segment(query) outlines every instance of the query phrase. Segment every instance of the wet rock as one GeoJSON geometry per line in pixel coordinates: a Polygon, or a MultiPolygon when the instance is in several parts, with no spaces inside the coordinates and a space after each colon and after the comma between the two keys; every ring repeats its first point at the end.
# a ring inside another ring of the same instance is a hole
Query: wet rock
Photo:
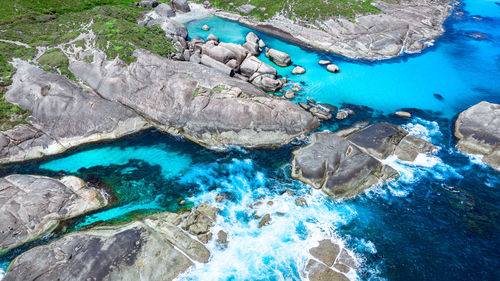
{"type": "Polygon", "coordinates": [[[259,41],[259,37],[254,33],[252,32],[250,32],[246,35],[245,40],[247,42],[257,43],[259,41]]]}
{"type": "Polygon", "coordinates": [[[332,241],[328,239],[327,239],[319,241],[319,246],[310,249],[309,251],[311,255],[329,267],[333,266],[334,263],[336,259],[340,252],[340,247],[336,244],[332,243],[332,241]]]}
{"type": "Polygon", "coordinates": [[[214,207],[211,207],[208,203],[204,203],[195,208],[190,213],[182,223],[181,227],[193,235],[198,235],[207,233],[213,225],[215,220],[218,209],[214,207]]]}
{"type": "Polygon", "coordinates": [[[64,177],[60,180],[34,175],[19,175],[15,174],[0,179],[0,222],[0,252],[17,246],[40,237],[56,228],[60,221],[66,220],[103,207],[107,204],[105,194],[101,191],[87,187],[83,180],[73,176],[64,177]]]}
{"type": "Polygon", "coordinates": [[[259,47],[262,48],[266,47],[266,44],[265,43],[261,38],[258,42],[259,47]]]}
{"type": "Polygon", "coordinates": [[[340,71],[337,65],[333,64],[329,64],[327,67],[327,71],[334,73],[338,73],[340,71]]]}
{"type": "Polygon", "coordinates": [[[299,197],[295,199],[295,202],[297,206],[304,207],[308,206],[307,201],[306,199],[302,197],[299,197]]]}
{"type": "Polygon", "coordinates": [[[200,234],[197,236],[198,240],[204,244],[207,244],[212,238],[213,234],[211,232],[207,232],[209,233],[200,234]]]}
{"type": "Polygon", "coordinates": [[[301,181],[317,189],[321,189],[325,193],[334,198],[343,198],[356,196],[367,188],[379,182],[379,180],[386,180],[399,175],[395,170],[383,164],[371,156],[363,152],[348,141],[332,133],[326,132],[319,132],[310,136],[311,144],[293,151],[292,170],[292,177],[301,181]]]}
{"type": "Polygon", "coordinates": [[[369,154],[379,159],[385,159],[395,151],[396,147],[408,133],[400,127],[386,122],[379,122],[365,128],[348,136],[347,139],[354,144],[369,154]]]}
{"type": "Polygon", "coordinates": [[[268,200],[267,205],[270,206],[274,205],[274,202],[273,201],[269,201],[268,200]]]}
{"type": "Polygon", "coordinates": [[[321,120],[328,120],[332,118],[333,117],[332,114],[328,113],[329,112],[324,111],[319,108],[315,106],[315,107],[310,108],[310,112],[315,116],[319,118],[321,120]]]}
{"type": "Polygon", "coordinates": [[[217,243],[224,245],[226,245],[228,242],[228,236],[226,232],[222,230],[220,230],[217,234],[217,243]]]}
{"type": "Polygon", "coordinates": [[[5,280],[32,280],[35,275],[37,280],[140,280],[145,277],[149,280],[172,280],[193,265],[190,259],[199,262],[207,262],[210,254],[206,248],[200,243],[186,235],[181,230],[167,222],[163,215],[156,215],[152,217],[125,225],[72,233],[64,236],[47,245],[39,246],[26,251],[14,260],[6,273],[5,280]]]}
{"type": "Polygon", "coordinates": [[[286,53],[273,49],[271,49],[267,48],[266,51],[265,55],[273,62],[277,65],[283,67],[289,66],[292,62],[290,56],[286,53]]]}
{"type": "Polygon", "coordinates": [[[215,201],[219,203],[223,201],[226,197],[224,194],[218,194],[216,197],[215,201]]]}
{"type": "Polygon", "coordinates": [[[295,94],[292,90],[288,89],[285,94],[284,96],[286,97],[284,98],[291,99],[295,98],[295,94]]]}
{"type": "Polygon", "coordinates": [[[154,11],[157,14],[161,17],[166,18],[173,17],[175,16],[175,12],[170,5],[166,4],[167,3],[162,3],[157,6],[154,11]]]}
{"type": "Polygon", "coordinates": [[[299,106],[306,110],[308,110],[312,107],[311,106],[303,102],[299,102],[299,106]]]}
{"type": "Polygon", "coordinates": [[[348,281],[349,279],[344,275],[335,271],[323,264],[312,259],[310,259],[306,267],[306,271],[308,274],[308,279],[311,281],[348,281]]]}
{"type": "Polygon", "coordinates": [[[342,120],[347,118],[349,115],[349,113],[347,111],[343,110],[339,110],[336,115],[336,119],[342,120]]]}
{"type": "Polygon", "coordinates": [[[406,135],[397,145],[394,152],[400,160],[407,161],[414,161],[419,153],[428,153],[433,151],[437,148],[430,143],[413,135],[406,135]]]}
{"type": "Polygon", "coordinates": [[[211,34],[207,36],[207,41],[212,41],[219,42],[219,38],[213,34],[211,34]]]}
{"type": "Polygon", "coordinates": [[[300,74],[304,74],[306,71],[303,67],[299,66],[297,66],[292,70],[292,74],[296,74],[296,75],[300,74]]]}
{"type": "Polygon", "coordinates": [[[261,227],[268,225],[270,223],[271,219],[270,214],[267,214],[263,216],[259,223],[259,228],[263,228],[261,227]]]}
{"type": "Polygon", "coordinates": [[[404,111],[398,111],[394,113],[396,114],[395,115],[399,117],[408,118],[412,118],[412,117],[411,113],[404,111]]]}
{"type": "Polygon", "coordinates": [[[211,30],[209,29],[211,28],[207,25],[203,25],[202,28],[202,30],[207,31],[211,30]]]}
{"type": "Polygon", "coordinates": [[[500,105],[482,101],[459,114],[455,124],[454,134],[457,139],[457,149],[464,153],[483,156],[482,160],[488,165],[495,169],[500,171],[500,105]]]}
{"type": "Polygon", "coordinates": [[[296,84],[292,87],[292,89],[293,91],[298,92],[302,91],[303,89],[300,85],[296,84]]]}
{"type": "Polygon", "coordinates": [[[321,65],[327,65],[331,64],[331,61],[329,60],[320,60],[318,63],[321,65]]]}
{"type": "Polygon", "coordinates": [[[177,11],[183,12],[186,13],[191,11],[188,2],[185,0],[172,0],[171,4],[173,8],[177,11]]]}

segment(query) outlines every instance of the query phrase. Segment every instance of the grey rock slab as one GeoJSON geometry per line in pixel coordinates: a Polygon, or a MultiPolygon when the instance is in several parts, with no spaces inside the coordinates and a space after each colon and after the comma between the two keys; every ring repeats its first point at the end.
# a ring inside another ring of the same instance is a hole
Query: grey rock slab
{"type": "Polygon", "coordinates": [[[158,128],[176,135],[182,135],[191,140],[208,147],[224,147],[230,145],[249,147],[265,147],[281,145],[319,126],[318,119],[291,102],[278,99],[268,95],[257,88],[239,79],[229,77],[213,69],[189,62],[172,61],[144,51],[136,51],[137,61],[126,66],[116,62],[103,61],[90,64],[85,62],[73,62],[70,66],[71,71],[106,99],[126,105],[155,124],[158,128]],[[238,88],[242,90],[242,94],[238,96],[225,96],[217,97],[222,88],[238,88]],[[211,90],[205,94],[195,94],[196,88],[203,87],[211,90]]]}
{"type": "Polygon", "coordinates": [[[22,175],[14,174],[0,179],[0,233],[0,252],[26,243],[52,231],[62,220],[69,219],[105,206],[107,202],[104,192],[90,188],[80,179],[73,176],[68,176],[58,180],[46,177],[33,175],[22,175]]]}
{"type": "Polygon", "coordinates": [[[493,168],[500,171],[500,105],[483,101],[473,106],[459,114],[455,123],[454,133],[457,139],[457,148],[464,153],[469,154],[482,155],[484,162],[493,168]]]}
{"type": "Polygon", "coordinates": [[[20,62],[16,64],[17,70],[10,87],[5,96],[8,101],[30,111],[31,116],[27,119],[31,125],[19,125],[12,129],[4,132],[0,132],[3,140],[0,144],[0,162],[9,162],[29,160],[59,153],[76,146],[86,143],[117,138],[143,130],[150,127],[147,121],[132,110],[120,104],[104,99],[90,90],[84,90],[81,86],[65,77],[57,74],[44,71],[25,62],[20,62]]]}
{"type": "Polygon", "coordinates": [[[331,267],[334,263],[336,259],[340,252],[340,247],[329,239],[327,239],[319,241],[319,245],[310,249],[309,251],[313,257],[314,257],[328,266],[331,267]]]}
{"type": "Polygon", "coordinates": [[[348,281],[349,279],[343,274],[335,271],[323,264],[315,260],[311,259],[308,263],[306,267],[306,271],[308,275],[308,279],[311,281],[348,281]]]}
{"type": "Polygon", "coordinates": [[[398,126],[385,122],[378,122],[348,136],[347,139],[369,154],[379,159],[385,159],[394,152],[397,145],[408,133],[407,131],[398,126]]]}
{"type": "Polygon", "coordinates": [[[131,280],[172,280],[194,264],[188,256],[205,263],[208,259],[207,254],[208,250],[201,244],[183,233],[174,226],[162,221],[161,216],[156,215],[156,218],[146,218],[146,222],[138,221],[123,226],[111,227],[105,227],[69,234],[58,239],[47,245],[36,247],[25,252],[16,258],[10,266],[3,280],[131,280]]]}

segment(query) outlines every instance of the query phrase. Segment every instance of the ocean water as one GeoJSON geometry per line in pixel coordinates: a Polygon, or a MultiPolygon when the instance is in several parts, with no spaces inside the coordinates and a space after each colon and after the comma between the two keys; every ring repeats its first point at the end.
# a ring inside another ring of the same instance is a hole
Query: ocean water
{"type": "MultiPolygon", "coordinates": [[[[70,174],[81,177],[95,186],[106,190],[112,203],[109,207],[67,222],[53,234],[0,256],[0,278],[12,259],[29,248],[47,243],[68,232],[100,225],[132,220],[137,216],[163,210],[175,211],[209,201],[221,210],[213,231],[226,230],[229,242],[227,247],[221,247],[212,240],[207,246],[212,254],[209,264],[198,264],[177,279],[185,280],[304,280],[303,270],[310,256],[307,250],[324,238],[334,240],[354,255],[359,266],[347,275],[352,280],[500,280],[500,210],[499,201],[500,173],[484,165],[478,157],[469,157],[456,151],[452,130],[453,118],[459,111],[480,100],[499,101],[498,85],[500,5],[490,1],[466,1],[445,24],[446,33],[434,46],[420,55],[411,55],[385,62],[363,63],[305,50],[259,33],[268,44],[293,54],[291,58],[309,71],[298,79],[290,74],[290,68],[279,70],[282,75],[305,82],[303,98],[309,97],[319,101],[337,105],[345,103],[369,107],[356,107],[356,114],[342,121],[327,121],[317,130],[333,130],[353,125],[361,121],[388,121],[402,126],[410,132],[435,144],[439,148],[433,154],[419,155],[414,162],[399,161],[391,158],[384,161],[402,174],[399,179],[373,187],[354,199],[335,201],[289,177],[291,152],[304,143],[298,141],[277,150],[251,150],[233,149],[221,152],[210,151],[188,141],[151,130],[116,141],[89,145],[43,160],[0,167],[0,177],[12,173],[40,174],[56,177],[70,174]],[[317,60],[326,56],[340,66],[341,74],[331,74],[316,64],[317,60]],[[386,114],[406,107],[424,109],[412,111],[414,118],[405,120],[386,114]],[[271,214],[271,223],[259,229],[257,216],[271,214]],[[469,37],[471,31],[488,34],[488,39],[478,40],[469,37]],[[308,206],[299,208],[295,203],[297,197],[306,198],[308,206]],[[222,193],[227,199],[218,203],[214,199],[222,193]],[[433,93],[439,93],[444,100],[434,98],[433,93]],[[179,205],[180,200],[187,200],[186,204],[179,205]]],[[[200,24],[208,24],[223,41],[241,42],[248,29],[227,21],[211,18],[188,24],[191,36],[202,35],[200,24]]]]}
{"type": "MultiPolygon", "coordinates": [[[[270,47],[286,52],[291,56],[293,64],[285,68],[274,65],[262,53],[258,58],[278,68],[278,74],[303,86],[304,90],[295,101],[304,101],[309,97],[317,101],[338,106],[344,103],[368,106],[386,113],[391,113],[404,108],[414,108],[433,111],[446,117],[450,117],[481,100],[500,101],[500,39],[499,28],[500,6],[495,1],[481,0],[471,0],[459,5],[456,10],[464,14],[456,13],[446,21],[444,28],[446,32],[443,36],[437,39],[434,46],[425,50],[423,54],[405,55],[400,58],[371,63],[349,60],[338,56],[304,49],[260,32],[254,32],[270,47]],[[338,65],[341,71],[337,74],[332,74],[326,71],[326,67],[318,64],[320,59],[327,59],[338,65]],[[291,72],[296,64],[306,68],[306,74],[294,76],[291,72]],[[471,36],[477,33],[485,34],[485,39],[477,39],[471,36]],[[440,95],[442,99],[435,98],[435,94],[440,95]]],[[[205,38],[212,32],[224,42],[244,43],[246,34],[252,30],[236,23],[213,17],[187,23],[190,37],[198,36],[205,38]],[[200,28],[206,23],[210,28],[208,32],[200,28]]]]}

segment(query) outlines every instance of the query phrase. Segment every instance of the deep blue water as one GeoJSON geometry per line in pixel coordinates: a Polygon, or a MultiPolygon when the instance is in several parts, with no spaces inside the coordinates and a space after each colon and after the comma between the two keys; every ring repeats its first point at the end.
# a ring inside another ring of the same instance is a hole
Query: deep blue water
{"type": "MultiPolygon", "coordinates": [[[[280,149],[250,151],[235,149],[223,152],[210,151],[187,141],[151,131],[112,142],[88,145],[45,160],[0,167],[0,176],[15,172],[43,174],[48,176],[77,175],[97,186],[108,188],[114,204],[106,209],[75,219],[53,235],[0,256],[0,267],[5,269],[9,261],[27,248],[50,241],[62,233],[105,223],[131,219],[136,215],[162,210],[174,211],[184,207],[177,204],[182,199],[187,199],[187,207],[208,201],[219,207],[222,212],[214,228],[227,230],[230,241],[227,248],[221,250],[212,241],[208,246],[212,254],[210,264],[197,266],[180,278],[190,280],[244,280],[298,280],[309,256],[306,250],[323,238],[334,238],[356,255],[360,268],[349,275],[352,279],[373,280],[500,280],[500,211],[499,202],[500,174],[482,164],[479,159],[467,157],[454,149],[455,141],[452,135],[453,115],[480,100],[500,101],[498,72],[500,61],[499,41],[500,5],[487,1],[468,1],[457,9],[465,15],[450,17],[445,26],[447,33],[423,54],[377,63],[363,63],[308,51],[261,34],[267,44],[290,53],[294,61],[307,69],[307,74],[295,79],[289,72],[290,68],[280,69],[280,73],[298,82],[305,81],[304,96],[336,105],[343,103],[363,105],[371,108],[356,108],[356,114],[341,122],[331,120],[323,124],[320,130],[344,127],[359,121],[389,121],[403,126],[412,133],[427,139],[441,148],[434,155],[422,155],[413,163],[387,161],[403,175],[396,181],[373,188],[354,199],[335,201],[290,178],[290,152],[302,143],[297,142],[280,149]],[[341,74],[330,74],[317,64],[317,59],[330,57],[341,69],[341,74]],[[402,120],[386,114],[401,108],[418,108],[424,111],[412,111],[414,119],[402,120]],[[260,229],[253,215],[272,215],[271,224],[260,229]],[[481,32],[489,35],[487,40],[476,40],[466,36],[471,32],[481,32]],[[299,196],[307,198],[309,207],[296,207],[294,199],[299,196]],[[215,196],[224,192],[229,200],[216,204],[215,196]],[[248,207],[261,197],[264,204],[253,209],[248,207]],[[443,102],[434,98],[434,92],[443,95],[443,102]],[[293,196],[281,193],[286,190],[296,191],[293,196]],[[482,20],[473,19],[472,15],[482,15],[482,20]]],[[[200,24],[208,24],[213,32],[224,41],[241,42],[248,29],[232,23],[212,18],[192,23],[188,26],[191,36],[201,34],[200,24]]]]}

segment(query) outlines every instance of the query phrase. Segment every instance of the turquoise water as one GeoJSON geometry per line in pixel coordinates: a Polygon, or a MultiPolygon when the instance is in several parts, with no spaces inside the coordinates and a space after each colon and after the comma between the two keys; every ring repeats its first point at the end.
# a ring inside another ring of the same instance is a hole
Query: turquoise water
{"type": "MultiPolygon", "coordinates": [[[[308,96],[316,100],[337,105],[343,103],[363,105],[372,109],[358,108],[355,115],[345,120],[325,122],[319,130],[345,127],[359,121],[387,121],[401,125],[413,134],[426,139],[441,148],[435,154],[419,156],[412,164],[388,159],[387,163],[399,171],[401,176],[398,180],[373,188],[352,200],[331,200],[322,194],[290,178],[291,151],[304,143],[298,141],[277,150],[248,150],[237,149],[221,152],[213,152],[185,140],[150,131],[112,142],[88,145],[50,159],[0,167],[0,177],[12,173],[33,173],[56,177],[72,174],[108,191],[113,205],[67,223],[66,232],[101,224],[133,219],[136,215],[164,210],[173,211],[208,201],[221,210],[213,232],[223,229],[229,234],[229,245],[222,249],[212,241],[207,246],[212,254],[210,263],[197,265],[178,279],[186,280],[240,280],[301,280],[302,271],[309,257],[307,250],[324,238],[334,239],[355,255],[360,268],[348,274],[351,280],[500,280],[500,211],[499,202],[500,174],[484,165],[476,158],[467,157],[454,149],[455,141],[452,135],[452,117],[469,105],[483,99],[499,102],[500,96],[498,90],[500,5],[490,1],[468,1],[457,9],[465,12],[463,16],[456,15],[448,20],[445,27],[448,32],[436,42],[436,46],[421,54],[388,61],[368,64],[304,50],[260,33],[268,45],[291,53],[293,61],[307,67],[307,74],[293,80],[306,82],[303,99],[308,96]],[[427,111],[413,111],[414,119],[404,120],[384,114],[406,107],[416,107],[427,111]],[[326,56],[340,66],[341,74],[331,74],[317,64],[317,60],[326,56]],[[271,214],[271,224],[260,229],[254,215],[271,214]],[[471,32],[481,32],[488,35],[488,40],[477,40],[467,36],[471,32]],[[299,207],[294,204],[297,197],[307,198],[308,207],[299,207]],[[214,198],[222,192],[228,200],[217,203],[214,198]],[[444,100],[435,99],[433,93],[439,93],[444,100]],[[187,201],[186,206],[177,204],[182,198],[187,201]],[[249,207],[257,201],[264,203],[256,207],[249,207]],[[295,195],[282,194],[291,189],[295,195]],[[474,19],[473,15],[481,15],[483,19],[474,19]]],[[[188,26],[192,37],[201,33],[199,25],[206,22],[223,41],[241,42],[248,29],[216,18],[193,22],[188,26]]],[[[56,234],[14,250],[0,257],[0,279],[9,262],[28,248],[49,242],[62,234],[56,234]]],[[[293,78],[288,69],[279,69],[282,75],[293,78]]]]}
{"type": "MultiPolygon", "coordinates": [[[[499,24],[500,6],[493,1],[475,0],[466,2],[464,17],[455,16],[448,19],[445,26],[446,34],[437,40],[434,47],[428,48],[423,55],[406,55],[401,58],[381,62],[363,63],[328,54],[309,51],[259,32],[256,32],[268,46],[289,53],[294,64],[286,69],[272,64],[262,53],[259,58],[277,68],[279,74],[298,83],[302,82],[306,85],[302,94],[297,100],[302,101],[309,97],[323,103],[338,105],[344,103],[368,106],[388,114],[403,108],[414,108],[433,111],[447,117],[451,117],[458,112],[481,100],[500,101],[500,53],[499,24]],[[320,59],[328,59],[339,66],[341,72],[337,74],[329,74],[325,67],[318,64],[320,59]],[[489,37],[484,40],[476,40],[467,35],[472,32],[481,32],[489,37]],[[295,64],[305,68],[307,72],[303,75],[290,74],[295,64]],[[484,19],[474,19],[472,15],[481,15],[484,19]],[[443,100],[435,99],[434,94],[442,96],[443,100]]],[[[225,42],[244,43],[245,35],[252,30],[236,23],[214,17],[191,22],[187,26],[191,37],[199,36],[205,39],[211,32],[225,42]],[[210,31],[204,31],[200,28],[205,24],[210,25],[210,31]]]]}

